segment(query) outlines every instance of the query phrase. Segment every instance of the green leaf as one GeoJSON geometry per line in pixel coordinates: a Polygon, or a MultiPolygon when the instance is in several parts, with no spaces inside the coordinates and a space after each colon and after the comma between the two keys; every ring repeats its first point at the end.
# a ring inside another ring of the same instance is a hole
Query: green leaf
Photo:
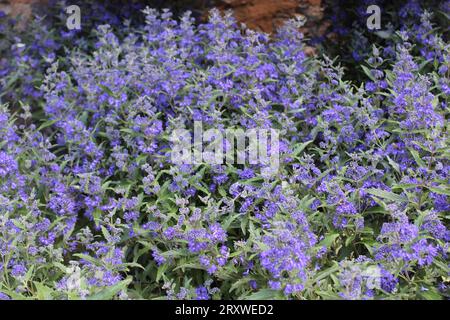
{"type": "Polygon", "coordinates": [[[444,195],[450,196],[450,191],[447,187],[446,189],[445,186],[431,187],[428,186],[427,188],[431,191],[435,193],[441,194],[444,195]]]}
{"type": "Polygon", "coordinates": [[[94,265],[98,265],[98,261],[94,258],[90,256],[85,254],[78,253],[73,255],[81,259],[85,260],[94,264],[94,265]]]}
{"type": "Polygon", "coordinates": [[[208,196],[212,195],[211,194],[208,189],[203,186],[199,184],[198,184],[194,187],[198,190],[201,191],[207,195],[208,196]]]}
{"type": "Polygon", "coordinates": [[[369,69],[365,66],[361,65],[363,66],[361,66],[364,72],[372,81],[376,82],[376,80],[374,76],[372,74],[370,70],[371,69],[369,69]]]}
{"type": "Polygon", "coordinates": [[[333,273],[339,270],[339,266],[336,262],[332,267],[326,269],[316,274],[315,279],[314,277],[314,282],[317,282],[324,279],[333,273]]]}
{"type": "Polygon", "coordinates": [[[123,266],[130,267],[134,267],[139,268],[143,270],[145,270],[145,268],[140,264],[136,262],[130,262],[128,263],[124,263],[123,266]]]}
{"type": "Polygon", "coordinates": [[[31,266],[27,272],[23,280],[23,283],[26,283],[32,278],[34,270],[34,265],[31,265],[31,266]]]}
{"type": "Polygon", "coordinates": [[[219,194],[223,197],[226,197],[227,195],[227,193],[223,187],[219,187],[218,190],[219,194]]]}
{"type": "Polygon", "coordinates": [[[98,228],[99,225],[99,223],[102,213],[102,211],[98,208],[96,208],[93,212],[93,216],[95,224],[98,228]]]}
{"type": "Polygon", "coordinates": [[[442,297],[436,289],[432,288],[426,288],[426,290],[421,292],[420,294],[424,299],[429,300],[442,300],[442,297]]]}
{"type": "Polygon", "coordinates": [[[168,264],[162,264],[162,265],[158,267],[156,278],[156,282],[158,282],[161,278],[167,269],[168,268],[168,264]]]}
{"type": "Polygon", "coordinates": [[[292,154],[293,157],[294,155],[294,157],[301,153],[309,144],[313,142],[313,140],[311,140],[306,142],[305,142],[301,144],[297,147],[294,150],[292,154]]]}
{"type": "Polygon", "coordinates": [[[107,240],[111,239],[111,236],[107,229],[103,226],[102,225],[101,230],[105,239],[107,240]]]}
{"type": "Polygon", "coordinates": [[[246,286],[249,281],[254,280],[250,278],[243,278],[236,281],[234,281],[229,290],[229,293],[231,293],[240,287],[242,287],[246,286]]]}
{"type": "Polygon", "coordinates": [[[439,99],[437,95],[433,100],[432,103],[433,107],[435,108],[437,107],[439,103],[439,99]]]}
{"type": "Polygon", "coordinates": [[[412,155],[418,165],[423,168],[426,168],[427,166],[423,160],[421,158],[418,152],[415,150],[411,148],[408,148],[408,149],[412,155]]]}
{"type": "Polygon", "coordinates": [[[339,234],[337,233],[332,233],[334,234],[327,235],[318,245],[319,247],[323,247],[324,246],[328,248],[331,247],[331,246],[334,242],[339,236],[339,234]]]}
{"type": "Polygon", "coordinates": [[[47,121],[46,121],[42,124],[41,124],[37,130],[37,131],[41,131],[43,129],[51,126],[57,122],[59,120],[49,120],[47,121]]]}
{"type": "Polygon", "coordinates": [[[345,240],[345,246],[348,247],[353,241],[354,243],[355,237],[355,235],[354,234],[350,236],[345,240]]]}
{"type": "Polygon", "coordinates": [[[243,300],[277,300],[281,298],[279,292],[274,290],[268,289],[262,289],[257,292],[245,297],[243,297],[243,300]]]}
{"type": "Polygon", "coordinates": [[[393,167],[396,172],[400,173],[400,169],[399,165],[388,156],[387,157],[388,161],[391,166],[393,167]]]}
{"type": "Polygon", "coordinates": [[[33,298],[31,298],[26,296],[20,293],[16,292],[12,290],[11,291],[7,290],[0,290],[0,292],[5,294],[9,296],[11,299],[16,300],[29,300],[33,298]]]}
{"type": "Polygon", "coordinates": [[[365,190],[368,193],[384,199],[386,199],[397,202],[406,202],[409,200],[408,199],[404,197],[394,193],[379,189],[371,188],[365,190]]]}
{"type": "Polygon", "coordinates": [[[41,283],[37,282],[33,282],[36,288],[37,293],[36,291],[37,299],[40,300],[52,300],[53,298],[52,296],[53,290],[45,285],[41,283]]]}
{"type": "Polygon", "coordinates": [[[406,183],[404,184],[397,184],[393,186],[392,185],[392,189],[399,189],[403,190],[412,189],[418,187],[418,185],[416,184],[411,183],[407,184],[406,183]]]}
{"type": "Polygon", "coordinates": [[[438,267],[440,268],[447,273],[448,273],[449,269],[447,265],[444,263],[438,260],[434,260],[433,263],[434,264],[438,267]]]}
{"type": "Polygon", "coordinates": [[[119,292],[127,288],[130,283],[131,283],[132,279],[133,278],[128,278],[110,287],[108,287],[93,295],[87,298],[89,300],[110,300],[116,296],[119,292]]]}
{"type": "Polygon", "coordinates": [[[114,93],[111,90],[111,89],[101,84],[99,84],[99,87],[103,89],[106,93],[112,97],[116,98],[114,97],[116,97],[114,93]]]}
{"type": "Polygon", "coordinates": [[[338,295],[337,294],[330,291],[331,292],[325,291],[317,291],[316,293],[321,297],[326,300],[341,300],[342,298],[338,295]]]}

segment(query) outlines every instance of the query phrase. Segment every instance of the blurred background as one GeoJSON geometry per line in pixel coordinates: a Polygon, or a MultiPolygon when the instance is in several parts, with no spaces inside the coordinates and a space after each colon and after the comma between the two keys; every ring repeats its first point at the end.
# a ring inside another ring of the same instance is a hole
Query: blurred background
{"type": "MultiPolygon", "coordinates": [[[[224,10],[228,9],[232,9],[237,19],[251,28],[257,29],[270,33],[286,19],[299,15],[307,17],[308,24],[304,29],[313,35],[323,34],[326,28],[326,24],[320,23],[323,18],[323,5],[322,0],[200,0],[148,1],[90,1],[100,3],[109,3],[112,5],[116,5],[121,2],[129,4],[131,2],[138,6],[144,7],[147,5],[151,7],[162,8],[170,8],[174,11],[183,11],[190,10],[199,18],[207,16],[207,11],[212,8],[216,7],[224,10]]],[[[26,18],[32,16],[32,10],[48,8],[50,6],[54,6],[57,1],[41,0],[0,0],[0,9],[9,15],[16,16],[20,15],[26,18]]],[[[81,3],[84,1],[68,1],[67,5],[81,3]]]]}

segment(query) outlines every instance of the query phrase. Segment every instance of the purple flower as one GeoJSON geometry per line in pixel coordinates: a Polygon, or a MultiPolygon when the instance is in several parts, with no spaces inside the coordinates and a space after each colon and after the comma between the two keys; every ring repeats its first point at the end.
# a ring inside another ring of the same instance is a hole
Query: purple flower
{"type": "Polygon", "coordinates": [[[11,270],[11,275],[15,277],[20,277],[25,275],[27,271],[26,267],[22,264],[16,264],[18,265],[14,265],[11,270]]]}
{"type": "Polygon", "coordinates": [[[245,169],[237,171],[240,179],[245,180],[253,178],[255,175],[253,170],[249,168],[245,168],[245,169]]]}
{"type": "Polygon", "coordinates": [[[210,298],[208,291],[204,286],[199,286],[201,287],[197,287],[195,291],[196,295],[196,300],[209,300],[210,298]]]}
{"type": "Polygon", "coordinates": [[[9,174],[13,173],[14,172],[18,169],[18,165],[15,159],[10,155],[2,151],[0,151],[0,177],[5,177],[9,174]]]}

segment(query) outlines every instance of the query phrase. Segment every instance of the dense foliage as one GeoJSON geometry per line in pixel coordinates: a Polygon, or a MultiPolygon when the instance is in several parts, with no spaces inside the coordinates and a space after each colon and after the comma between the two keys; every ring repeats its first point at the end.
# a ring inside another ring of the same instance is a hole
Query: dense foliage
{"type": "MultiPolygon", "coordinates": [[[[145,9],[145,23],[141,26],[100,25],[91,35],[80,36],[76,46],[69,44],[75,35],[57,34],[38,28],[5,48],[0,94],[6,103],[0,109],[0,298],[79,299],[143,298],[196,299],[440,299],[449,297],[450,142],[449,138],[450,46],[441,31],[432,24],[432,14],[419,6],[413,18],[381,41],[365,45],[364,60],[353,64],[359,80],[347,80],[345,69],[324,54],[318,57],[305,57],[299,20],[290,21],[272,37],[240,27],[230,15],[211,10],[209,22],[196,25],[188,12],[175,20],[170,12],[145,9]],[[204,128],[275,128],[280,130],[280,169],[274,172],[262,165],[177,165],[171,162],[171,132],[178,128],[192,129],[194,121],[202,121],[204,128]]],[[[12,39],[6,17],[0,17],[3,39],[12,39]]]]}

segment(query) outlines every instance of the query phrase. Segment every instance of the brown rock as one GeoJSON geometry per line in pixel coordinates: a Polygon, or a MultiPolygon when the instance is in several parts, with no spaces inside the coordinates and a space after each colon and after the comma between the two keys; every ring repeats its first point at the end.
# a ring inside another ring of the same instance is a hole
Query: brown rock
{"type": "Polygon", "coordinates": [[[244,23],[249,27],[270,33],[272,32],[287,19],[291,18],[299,14],[303,15],[308,19],[305,27],[301,30],[309,36],[317,36],[323,34],[324,29],[319,28],[323,17],[322,0],[218,0],[218,7],[222,9],[232,9],[237,20],[244,23]]]}
{"type": "Polygon", "coordinates": [[[23,17],[25,21],[27,19],[31,16],[32,10],[32,5],[37,4],[42,4],[48,1],[44,0],[0,0],[0,10],[2,10],[14,17],[19,16],[23,17]]]}

